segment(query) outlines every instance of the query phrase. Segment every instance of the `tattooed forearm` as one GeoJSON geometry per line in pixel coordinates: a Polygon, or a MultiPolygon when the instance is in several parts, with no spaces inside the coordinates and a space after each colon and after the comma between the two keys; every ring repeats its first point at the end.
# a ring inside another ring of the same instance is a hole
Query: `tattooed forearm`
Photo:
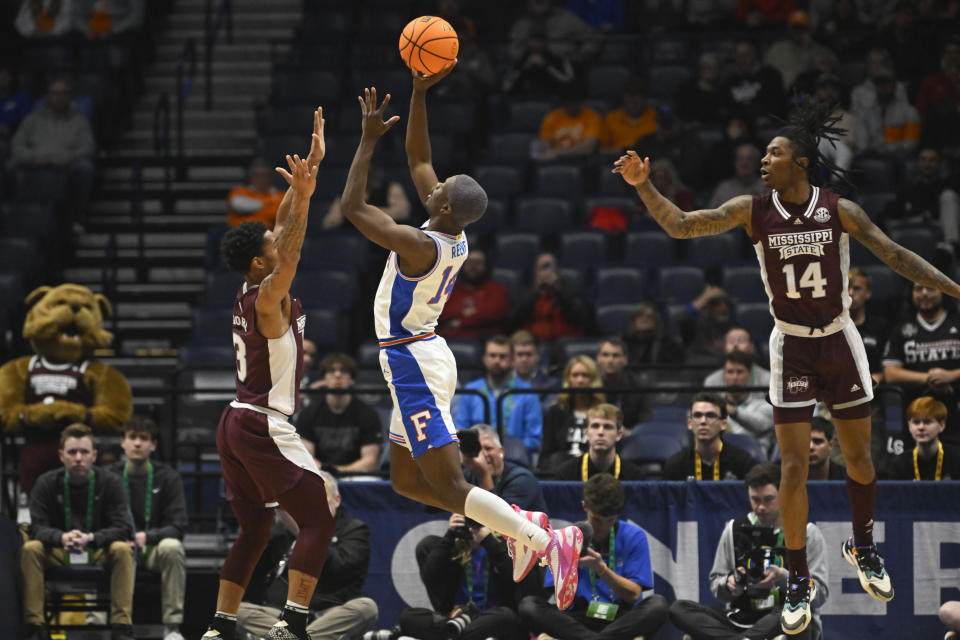
{"type": "Polygon", "coordinates": [[[741,225],[744,211],[748,212],[752,202],[748,195],[736,198],[715,209],[685,212],[661,194],[648,180],[637,187],[637,191],[650,214],[667,232],[673,238],[687,238],[719,234],[741,225]]]}
{"type": "Polygon", "coordinates": [[[290,258],[296,258],[299,254],[303,244],[307,222],[309,203],[309,199],[293,195],[291,208],[280,233],[275,242],[276,247],[281,259],[290,258]]]}

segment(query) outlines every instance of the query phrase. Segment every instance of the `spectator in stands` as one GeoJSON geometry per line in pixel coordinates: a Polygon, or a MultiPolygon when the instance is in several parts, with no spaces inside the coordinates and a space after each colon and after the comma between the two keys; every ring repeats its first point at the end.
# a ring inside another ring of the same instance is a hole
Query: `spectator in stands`
{"type": "MultiPolygon", "coordinates": [[[[876,104],[877,100],[874,79],[878,77],[892,75],[893,62],[888,50],[881,48],[874,48],[869,51],[866,57],[866,79],[851,90],[851,102],[850,111],[854,114],[866,112],[876,104]]],[[[900,103],[908,101],[906,84],[898,80],[895,84],[895,102],[900,103]]]]}
{"type": "Polygon", "coordinates": [[[847,476],[846,468],[831,459],[831,453],[834,447],[835,428],[832,422],[819,416],[813,416],[811,426],[810,446],[808,480],[846,480],[847,476]]]}
{"type": "Polygon", "coordinates": [[[187,523],[186,505],[182,481],[176,469],[163,463],[152,460],[151,456],[157,446],[158,428],[152,419],[134,415],[124,426],[121,445],[125,459],[110,466],[111,471],[122,477],[128,506],[134,522],[134,551],[147,570],[161,573],[162,622],[165,626],[163,640],[185,640],[178,627],[183,623],[183,610],[186,587],[186,561],[183,539],[187,523]]]}
{"type": "Polygon", "coordinates": [[[533,266],[533,277],[532,286],[520,295],[514,306],[510,324],[514,327],[528,329],[542,341],[553,344],[560,337],[580,337],[592,326],[593,310],[584,296],[564,281],[560,275],[556,256],[548,251],[538,254],[533,266]]]}
{"type": "Polygon", "coordinates": [[[584,158],[594,153],[600,143],[602,120],[599,114],[593,109],[585,104],[585,93],[581,85],[573,84],[564,88],[560,106],[547,113],[541,122],[538,145],[534,157],[539,160],[570,159],[584,158]]]}
{"type": "Polygon", "coordinates": [[[679,319],[679,328],[682,342],[687,345],[686,361],[690,363],[704,362],[715,363],[725,355],[726,333],[732,326],[730,301],[725,291],[718,286],[707,285],[701,293],[686,307],[684,315],[679,319]]]}
{"type": "Polygon", "coordinates": [[[504,93],[517,96],[532,98],[560,94],[576,80],[577,75],[573,64],[569,58],[555,52],[550,48],[545,24],[535,23],[530,26],[529,35],[518,58],[512,61],[504,76],[502,87],[504,93]]]}
{"type": "Polygon", "coordinates": [[[505,450],[496,429],[487,424],[479,423],[469,428],[477,434],[481,453],[475,457],[462,456],[465,475],[469,481],[503,498],[507,503],[514,504],[527,511],[546,511],[546,505],[537,479],[529,469],[505,459],[505,450]]]}
{"type": "MultiPolygon", "coordinates": [[[[774,430],[773,407],[767,400],[765,391],[734,391],[728,389],[724,396],[727,412],[727,424],[731,433],[746,433],[754,437],[760,445],[766,457],[772,455],[777,442],[774,430]]],[[[751,368],[754,361],[752,355],[741,351],[733,351],[725,355],[723,370],[723,382],[728,387],[741,387],[748,386],[751,378],[751,368]]]]}
{"type": "MultiPolygon", "coordinates": [[[[836,105],[832,115],[840,119],[835,126],[846,132],[835,141],[822,139],[818,147],[821,154],[833,162],[840,169],[847,172],[850,168],[854,158],[856,122],[855,117],[841,105],[841,86],[839,78],[831,73],[822,73],[816,81],[815,98],[820,103],[831,105],[836,105]]],[[[839,176],[834,175],[833,179],[838,180],[839,176]]]]}
{"type": "MultiPolygon", "coordinates": [[[[670,188],[683,198],[692,198],[679,189],[683,184],[692,185],[697,188],[703,187],[700,172],[705,151],[695,133],[683,126],[670,108],[662,105],[657,114],[657,131],[638,140],[635,147],[639,154],[660,160],[669,160],[681,178],[672,180],[672,184],[661,185],[654,180],[658,189],[670,188]]],[[[671,200],[679,206],[677,200],[671,200]]]]}
{"type": "Polygon", "coordinates": [[[815,56],[820,55],[827,57],[830,61],[831,67],[837,63],[836,55],[829,49],[813,40],[810,32],[811,28],[809,15],[804,11],[798,9],[792,12],[787,20],[788,28],[788,37],[777,40],[767,51],[764,62],[778,71],[782,79],[782,87],[787,88],[792,87],[798,76],[813,65],[815,56]]]}
{"type": "MultiPolygon", "coordinates": [[[[724,339],[724,355],[737,351],[750,354],[753,359],[750,368],[750,377],[747,386],[764,386],[769,384],[770,372],[756,362],[757,355],[754,341],[747,330],[739,326],[733,326],[726,333],[724,339]]],[[[706,376],[703,382],[704,387],[724,387],[725,383],[723,377],[725,367],[721,367],[706,376]]]]}
{"type": "Polygon", "coordinates": [[[960,446],[941,442],[940,435],[946,427],[947,413],[947,406],[929,396],[921,396],[910,403],[905,412],[909,432],[915,444],[913,448],[894,458],[890,471],[890,480],[960,480],[960,446]]]}
{"type": "Polygon", "coordinates": [[[446,338],[462,338],[475,339],[502,333],[509,312],[510,302],[509,294],[503,285],[491,279],[486,251],[480,248],[472,247],[457,276],[457,283],[448,299],[439,319],[437,331],[446,338]]]}
{"type": "Polygon", "coordinates": [[[658,310],[653,304],[644,302],[637,305],[628,322],[624,335],[624,340],[627,346],[629,361],[636,366],[643,364],[654,364],[677,363],[683,362],[684,356],[683,347],[677,339],[667,333],[663,325],[663,320],[658,310]]]}
{"type": "Polygon", "coordinates": [[[760,153],[754,145],[745,143],[737,147],[734,160],[734,177],[720,182],[714,190],[710,200],[710,207],[715,208],[735,196],[740,194],[759,195],[766,193],[767,188],[759,174],[760,153]]]}
{"type": "Polygon", "coordinates": [[[510,340],[513,350],[513,365],[514,373],[518,379],[528,383],[534,388],[554,387],[559,385],[559,380],[555,377],[550,375],[545,368],[540,365],[540,342],[533,333],[525,329],[521,329],[511,335],[510,340]]]}
{"type": "MultiPolygon", "coordinates": [[[[366,199],[370,204],[376,205],[398,222],[404,222],[410,220],[411,205],[403,187],[398,181],[388,179],[380,167],[372,166],[370,172],[370,177],[367,184],[366,199]]],[[[324,230],[343,228],[344,219],[341,209],[339,196],[330,205],[322,221],[321,226],[324,230]]]]}
{"type": "Polygon", "coordinates": [[[72,2],[64,2],[60,0],[22,0],[14,25],[18,33],[25,38],[59,36],[65,36],[73,29],[75,24],[72,2]]]}
{"type": "Polygon", "coordinates": [[[509,32],[509,54],[511,60],[518,61],[522,56],[531,31],[535,30],[535,25],[544,25],[548,51],[572,62],[577,65],[587,62],[598,54],[602,45],[599,35],[593,28],[567,9],[553,6],[552,0],[528,0],[527,9],[512,25],[509,32]]]}
{"type": "Polygon", "coordinates": [[[677,117],[686,124],[698,124],[706,126],[717,126],[721,124],[725,115],[722,109],[724,93],[721,84],[721,69],[720,62],[716,55],[708,52],[701,55],[698,67],[698,74],[681,83],[677,89],[673,102],[677,117]]]}
{"type": "MultiPolygon", "coordinates": [[[[644,386],[644,383],[639,376],[627,368],[629,362],[626,344],[620,336],[608,336],[601,344],[596,355],[596,362],[601,375],[602,387],[626,389],[644,386]]],[[[629,430],[636,423],[649,418],[648,396],[637,394],[606,392],[607,400],[620,408],[623,413],[623,421],[629,430]]]]}
{"type": "Polygon", "coordinates": [[[906,101],[898,101],[896,94],[896,81],[892,73],[881,73],[873,77],[875,100],[871,106],[865,110],[854,112],[857,128],[855,139],[858,153],[871,152],[884,155],[897,156],[907,153],[916,148],[920,135],[920,118],[915,108],[906,101]]]}
{"type": "Polygon", "coordinates": [[[93,132],[87,118],[71,106],[72,90],[66,78],[59,77],[49,81],[46,104],[37,108],[24,118],[11,140],[11,153],[8,165],[9,170],[27,170],[39,168],[52,168],[66,172],[68,191],[64,198],[74,213],[74,220],[82,223],[86,218],[87,208],[93,181],[93,156],[95,149],[93,132]]]}
{"type": "Polygon", "coordinates": [[[586,438],[588,450],[578,459],[574,458],[566,460],[557,467],[554,476],[555,480],[577,481],[585,482],[590,478],[601,473],[606,473],[621,481],[644,480],[644,475],[640,467],[628,460],[623,460],[617,452],[617,447],[625,433],[623,415],[619,408],[609,403],[601,403],[587,410],[586,438]]]}
{"type": "Polygon", "coordinates": [[[595,361],[587,355],[578,355],[570,359],[563,370],[563,387],[567,389],[597,389],[590,393],[559,393],[556,400],[543,417],[543,439],[539,463],[539,469],[546,472],[553,471],[569,458],[579,459],[587,449],[586,430],[588,420],[587,413],[589,409],[606,401],[603,393],[599,390],[602,385],[600,373],[595,361]]]}
{"type": "MultiPolygon", "coordinates": [[[[370,559],[370,532],[367,524],[348,515],[340,506],[341,500],[336,479],[326,471],[319,471],[323,478],[327,496],[327,504],[334,518],[334,531],[319,580],[310,602],[310,609],[315,619],[306,627],[310,640],[337,640],[344,637],[359,637],[376,626],[378,611],[376,603],[371,599],[360,595],[366,578],[370,559]]],[[[299,530],[294,519],[278,508],[273,531],[267,547],[254,571],[251,581],[237,612],[238,625],[257,637],[265,635],[275,623],[286,601],[288,582],[288,561],[299,530]]]]}
{"type": "Polygon", "coordinates": [[[960,86],[958,74],[960,70],[960,38],[953,36],[946,40],[941,48],[940,67],[937,71],[926,75],[921,84],[915,102],[916,107],[921,119],[925,119],[930,109],[943,102],[956,103],[960,97],[960,86]]]}
{"type": "MultiPolygon", "coordinates": [[[[668,606],[664,596],[653,594],[643,597],[643,592],[654,588],[649,547],[646,535],[640,527],[619,517],[625,502],[624,490],[620,481],[608,474],[602,473],[591,477],[584,484],[584,498],[582,505],[593,531],[591,541],[585,542],[579,565],[579,581],[573,606],[562,612],[540,595],[529,595],[520,602],[520,616],[533,635],[540,634],[559,640],[653,637],[665,620],[668,606]]],[[[546,586],[553,588],[553,576],[548,572],[546,586]]]]}
{"type": "MultiPolygon", "coordinates": [[[[316,359],[317,353],[317,345],[312,339],[304,337],[302,342],[303,344],[303,373],[301,385],[301,389],[306,389],[317,382],[317,363],[316,359]]],[[[307,396],[301,399],[302,408],[305,408],[313,398],[307,396]]]]}
{"type": "Polygon", "coordinates": [[[724,83],[724,89],[726,108],[732,112],[738,114],[749,123],[753,123],[757,126],[765,126],[771,123],[770,116],[782,116],[785,109],[784,84],[779,71],[770,66],[759,63],[755,46],[750,42],[745,40],[737,43],[735,47],[735,67],[724,83]]]}
{"type": "MultiPolygon", "coordinates": [[[[937,148],[946,156],[953,158],[960,156],[960,96],[956,96],[952,99],[945,99],[931,106],[927,111],[921,134],[921,145],[926,146],[933,146],[937,148]]],[[[954,85],[960,87],[960,62],[951,61],[947,67],[947,71],[951,78],[954,85]]]]}
{"type": "Polygon", "coordinates": [[[874,384],[878,384],[883,381],[882,353],[889,331],[888,324],[884,315],[867,313],[867,303],[872,295],[872,285],[870,275],[861,269],[852,267],[848,273],[848,293],[851,299],[849,313],[862,338],[874,384]]]}
{"type": "Polygon", "coordinates": [[[30,494],[30,540],[23,544],[21,563],[24,588],[23,615],[25,637],[31,640],[44,640],[49,637],[44,622],[44,569],[64,565],[107,565],[111,574],[111,640],[133,640],[132,625],[132,599],[134,580],[134,558],[131,543],[133,532],[121,478],[107,470],[92,468],[98,453],[91,428],[75,422],[61,432],[59,454],[64,468],[49,471],[40,476],[30,494]]]}
{"type": "Polygon", "coordinates": [[[249,168],[249,185],[234,187],[227,196],[228,208],[228,215],[227,222],[228,226],[236,226],[248,221],[261,221],[269,228],[273,227],[277,212],[284,194],[273,185],[273,168],[263,158],[255,158],[249,168]]]}
{"type": "MultiPolygon", "coordinates": [[[[788,575],[786,565],[778,497],[781,470],[771,463],[762,463],[749,472],[744,480],[752,509],[744,516],[726,522],[720,538],[709,577],[711,592],[718,599],[727,603],[723,610],[687,600],[677,600],[669,609],[670,621],[693,640],[717,640],[731,638],[781,638],[780,612],[784,602],[788,575]],[[771,547],[773,557],[768,559],[763,547],[771,547]]],[[[813,624],[799,634],[786,637],[804,639],[819,638],[822,627],[818,611],[828,597],[827,579],[828,565],[824,537],[816,524],[808,523],[806,527],[806,545],[811,578],[816,582],[817,592],[813,602],[813,624]]]]}
{"type": "Polygon", "coordinates": [[[88,38],[100,38],[116,36],[138,28],[142,25],[144,19],[145,5],[145,0],[75,0],[77,29],[88,38]]]}
{"type": "Polygon", "coordinates": [[[910,311],[899,324],[892,329],[883,354],[884,380],[891,384],[899,385],[904,391],[903,403],[909,403],[918,397],[929,395],[945,403],[948,409],[946,430],[942,434],[942,441],[960,445],[960,411],[957,403],[960,396],[960,342],[960,319],[951,305],[948,311],[941,293],[937,290],[914,283],[910,292],[910,311]]]}
{"type": "Polygon", "coordinates": [[[438,4],[437,15],[446,19],[456,30],[459,41],[459,47],[457,53],[457,71],[449,76],[441,83],[430,88],[436,97],[451,99],[471,99],[478,100],[487,96],[494,92],[497,82],[497,75],[490,55],[476,43],[476,28],[471,18],[462,14],[459,0],[441,0],[438,4]]]}
{"type": "Polygon", "coordinates": [[[624,87],[621,107],[608,113],[603,120],[601,135],[601,150],[606,153],[621,153],[624,149],[632,147],[638,139],[651,134],[657,130],[657,112],[650,104],[647,84],[643,79],[633,78],[624,87]]]}
{"type": "Polygon", "coordinates": [[[567,8],[585,22],[601,33],[616,33],[624,31],[627,27],[627,15],[623,0],[567,0],[567,8]]]}
{"type": "Polygon", "coordinates": [[[692,399],[687,426],[693,435],[693,445],[686,447],[666,460],[662,474],[664,480],[718,480],[743,479],[756,462],[746,450],[731,444],[723,443],[722,434],[727,428],[727,417],[726,404],[721,397],[712,393],[702,392],[696,394],[692,399]]]}
{"type": "Polygon", "coordinates": [[[506,391],[513,388],[524,389],[531,388],[529,383],[521,380],[512,371],[513,354],[511,343],[505,336],[498,335],[486,339],[482,359],[485,375],[468,383],[463,388],[480,391],[485,397],[488,414],[484,413],[484,401],[473,394],[461,396],[454,412],[454,422],[458,425],[470,425],[487,422],[486,418],[495,423],[500,419],[503,433],[523,440],[528,452],[532,453],[540,449],[543,426],[543,418],[537,396],[533,394],[510,394],[503,400],[503,416],[497,416],[497,399],[506,391]]]}
{"type": "MultiPolygon", "coordinates": [[[[382,438],[382,426],[377,412],[359,398],[347,393],[328,393],[316,398],[298,415],[296,427],[307,448],[323,468],[334,473],[341,472],[371,472],[378,468],[382,438]]],[[[348,389],[353,386],[357,371],[356,362],[351,356],[343,353],[329,353],[321,361],[318,368],[322,377],[310,388],[331,389],[348,389]]]]}
{"type": "Polygon", "coordinates": [[[700,172],[703,176],[704,183],[711,188],[721,181],[735,176],[734,172],[737,150],[741,145],[749,144],[760,150],[754,138],[751,125],[745,117],[734,111],[733,115],[728,117],[723,126],[723,137],[712,145],[704,156],[700,172]]]}
{"type": "Polygon", "coordinates": [[[662,194],[679,207],[695,209],[697,203],[694,195],[690,188],[683,183],[677,169],[672,160],[665,158],[659,158],[652,163],[650,180],[662,194]]]}
{"type": "Polygon", "coordinates": [[[902,0],[894,5],[892,12],[887,13],[891,18],[876,36],[876,43],[890,52],[894,63],[892,69],[895,75],[908,81],[908,92],[911,96],[915,95],[926,70],[928,62],[936,59],[936,41],[927,30],[918,23],[915,2],[902,0]]]}
{"type": "Polygon", "coordinates": [[[940,154],[936,148],[927,146],[920,149],[917,155],[917,175],[898,189],[896,199],[889,204],[883,216],[888,225],[903,223],[909,224],[938,225],[942,229],[945,240],[955,246],[960,238],[960,199],[952,181],[945,176],[941,164],[940,154]]]}

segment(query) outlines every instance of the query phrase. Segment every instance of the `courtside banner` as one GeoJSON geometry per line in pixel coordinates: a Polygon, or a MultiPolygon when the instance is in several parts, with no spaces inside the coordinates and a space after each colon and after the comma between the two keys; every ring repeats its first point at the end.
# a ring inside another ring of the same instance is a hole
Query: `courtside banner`
{"type": "MultiPolygon", "coordinates": [[[[874,535],[893,580],[896,598],[887,604],[873,600],[860,588],[855,569],[840,556],[841,542],[850,535],[849,506],[844,482],[811,482],[808,486],[810,508],[809,519],[819,525],[828,546],[829,595],[822,611],[826,640],[856,640],[872,637],[942,637],[944,630],[936,615],[942,601],[960,597],[960,482],[880,482],[874,535]]],[[[620,517],[640,525],[648,534],[656,591],[670,600],[689,599],[720,606],[710,593],[708,579],[718,539],[726,521],[750,510],[746,490],[741,482],[627,482],[625,507],[620,517]]],[[[417,542],[429,534],[443,535],[449,514],[428,511],[424,506],[395,494],[387,482],[340,482],[344,509],[370,526],[372,556],[364,593],[379,605],[381,627],[392,627],[404,606],[430,606],[418,572],[414,552],[417,542]]],[[[541,482],[553,524],[561,526],[585,518],[581,505],[583,485],[578,482],[541,482]]],[[[657,638],[676,640],[681,636],[668,622],[657,638]]]]}

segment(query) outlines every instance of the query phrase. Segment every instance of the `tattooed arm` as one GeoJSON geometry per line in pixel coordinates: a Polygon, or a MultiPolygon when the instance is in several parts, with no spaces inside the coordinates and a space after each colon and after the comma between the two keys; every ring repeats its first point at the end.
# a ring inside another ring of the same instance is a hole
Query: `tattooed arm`
{"type": "Polygon", "coordinates": [[[936,289],[955,298],[960,298],[960,286],[932,265],[915,253],[895,243],[874,224],[860,206],[847,199],[839,198],[838,209],[844,229],[864,245],[882,261],[895,271],[912,282],[936,289]]]}
{"type": "Polygon", "coordinates": [[[662,195],[648,179],[650,172],[650,158],[640,159],[636,152],[631,150],[617,160],[613,172],[619,173],[627,183],[633,185],[652,217],[674,238],[687,238],[720,234],[736,227],[743,227],[749,235],[751,217],[752,197],[747,195],[735,197],[714,209],[684,212],[662,195]]]}

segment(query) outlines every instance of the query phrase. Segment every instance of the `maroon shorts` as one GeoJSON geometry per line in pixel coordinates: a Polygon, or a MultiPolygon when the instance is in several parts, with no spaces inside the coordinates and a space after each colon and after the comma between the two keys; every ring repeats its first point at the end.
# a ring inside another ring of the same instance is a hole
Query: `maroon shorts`
{"type": "Polygon", "coordinates": [[[770,338],[770,399],[775,408],[796,408],[813,405],[820,399],[832,410],[839,410],[869,402],[873,398],[872,383],[866,353],[858,331],[850,322],[845,329],[825,337],[801,337],[785,334],[775,326],[770,338]]]}
{"type": "Polygon", "coordinates": [[[228,501],[241,500],[255,504],[268,506],[297,483],[305,470],[320,474],[315,461],[303,445],[298,434],[283,414],[265,409],[255,409],[231,404],[226,407],[219,422],[216,439],[228,501]]]}

